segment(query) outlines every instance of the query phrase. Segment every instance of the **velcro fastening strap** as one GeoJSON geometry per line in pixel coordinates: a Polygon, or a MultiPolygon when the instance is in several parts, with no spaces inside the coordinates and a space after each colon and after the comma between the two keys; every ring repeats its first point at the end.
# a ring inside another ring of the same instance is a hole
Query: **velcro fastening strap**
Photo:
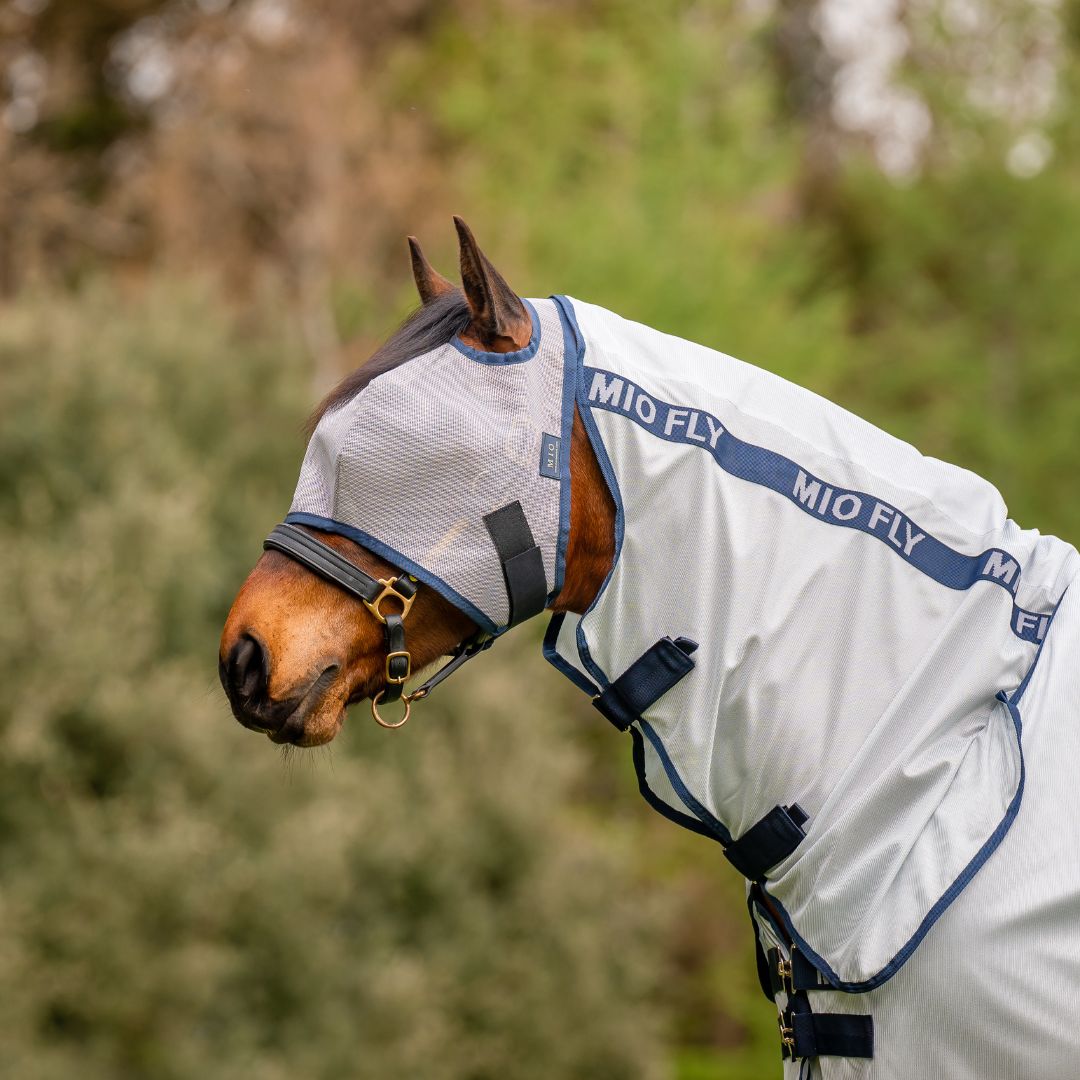
{"type": "Polygon", "coordinates": [[[542,612],[547,604],[547,586],[542,554],[535,541],[520,502],[515,501],[500,509],[484,516],[484,521],[501,561],[509,602],[508,626],[513,626],[542,612]]]}
{"type": "Polygon", "coordinates": [[[619,731],[626,731],[656,701],[694,668],[695,663],[691,655],[698,647],[697,643],[686,637],[671,638],[666,636],[654,644],[591,702],[619,731]]]}
{"type": "Polygon", "coordinates": [[[766,870],[780,862],[794,851],[805,836],[802,826],[809,817],[796,803],[786,807],[778,806],[774,808],[740,837],[725,847],[724,852],[726,858],[749,880],[756,881],[763,879],[766,870]]]}
{"type": "Polygon", "coordinates": [[[789,1049],[793,1058],[810,1058],[824,1056],[863,1058],[873,1058],[873,1018],[868,1015],[816,1013],[806,1012],[786,1012],[782,1021],[793,1033],[794,1045],[789,1049]]]}

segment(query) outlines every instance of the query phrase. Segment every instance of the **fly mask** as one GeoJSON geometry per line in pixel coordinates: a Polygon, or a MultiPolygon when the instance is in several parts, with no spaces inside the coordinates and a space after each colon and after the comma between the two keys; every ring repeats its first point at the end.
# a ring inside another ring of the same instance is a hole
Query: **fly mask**
{"type": "Polygon", "coordinates": [[[482,352],[457,338],[378,376],[352,398],[328,410],[315,429],[305,455],[289,515],[265,543],[358,597],[384,626],[387,651],[385,688],[373,699],[373,715],[380,724],[392,726],[379,715],[378,704],[403,698],[406,710],[458,666],[512,626],[541,612],[561,588],[569,517],[569,453],[575,377],[567,371],[569,330],[560,307],[552,300],[526,301],[533,332],[527,347],[512,353],[482,352]],[[403,628],[418,581],[437,591],[478,625],[479,633],[458,648],[449,664],[411,695],[403,696],[403,686],[412,671],[403,628]],[[344,535],[386,560],[401,572],[395,579],[375,581],[298,525],[344,535]],[[396,599],[401,611],[383,610],[396,599]]]}

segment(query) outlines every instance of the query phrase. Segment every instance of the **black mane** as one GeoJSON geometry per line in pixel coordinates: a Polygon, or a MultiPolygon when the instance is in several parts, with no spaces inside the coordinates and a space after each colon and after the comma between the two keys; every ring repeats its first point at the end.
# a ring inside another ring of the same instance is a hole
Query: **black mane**
{"type": "Polygon", "coordinates": [[[438,347],[446,344],[469,325],[470,311],[463,292],[456,290],[435,298],[409,315],[395,333],[360,367],[343,378],[315,409],[308,423],[309,436],[324,415],[331,409],[349,400],[366,387],[372,379],[438,347]]]}

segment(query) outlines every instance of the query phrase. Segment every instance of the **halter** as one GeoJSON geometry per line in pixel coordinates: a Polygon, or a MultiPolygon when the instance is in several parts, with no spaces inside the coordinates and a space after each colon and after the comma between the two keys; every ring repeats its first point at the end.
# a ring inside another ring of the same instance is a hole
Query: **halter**
{"type": "Polygon", "coordinates": [[[412,703],[427,697],[434,688],[473,656],[489,647],[495,641],[492,636],[481,631],[461,644],[450,654],[451,660],[411,694],[404,694],[404,685],[412,673],[411,655],[406,646],[404,621],[411,609],[417,589],[416,579],[405,574],[389,579],[375,579],[346,559],[330,546],[295,525],[283,523],[276,526],[264,542],[263,549],[279,551],[319,576],[359,599],[383,626],[387,653],[385,661],[385,686],[372,699],[371,708],[373,717],[380,726],[391,729],[400,727],[409,719],[412,703]],[[379,703],[404,701],[405,714],[399,721],[391,722],[382,717],[378,709],[379,703]],[[389,598],[401,604],[401,611],[384,613],[380,605],[389,598]]]}

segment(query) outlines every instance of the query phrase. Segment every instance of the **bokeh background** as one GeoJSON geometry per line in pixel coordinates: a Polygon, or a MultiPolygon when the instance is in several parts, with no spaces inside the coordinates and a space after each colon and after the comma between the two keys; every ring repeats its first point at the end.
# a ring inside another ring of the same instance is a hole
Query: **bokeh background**
{"type": "Polygon", "coordinates": [[[450,213],[462,213],[520,293],[567,292],[742,357],[816,389],[930,453],[976,469],[999,485],[1020,524],[1080,538],[1080,73],[1080,3],[1042,0],[0,0],[0,1075],[16,1078],[307,1078],[755,1080],[778,1073],[775,1014],[757,991],[741,883],[713,845],[653,815],[637,795],[627,745],[539,655],[538,632],[524,627],[442,689],[400,733],[378,731],[360,707],[330,750],[282,754],[232,721],[216,683],[216,638],[233,594],[287,506],[303,449],[303,417],[339,375],[362,361],[414,303],[403,236],[413,231],[448,274],[456,261],[450,213]]]}

